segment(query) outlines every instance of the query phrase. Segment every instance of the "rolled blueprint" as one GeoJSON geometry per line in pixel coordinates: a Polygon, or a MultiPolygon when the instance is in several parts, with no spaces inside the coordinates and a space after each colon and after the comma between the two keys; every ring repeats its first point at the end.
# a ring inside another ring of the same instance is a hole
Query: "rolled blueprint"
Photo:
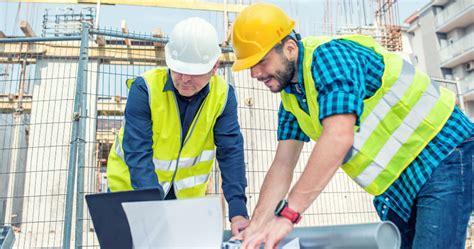
{"type": "MultiPolygon", "coordinates": [[[[377,249],[381,248],[385,249],[400,248],[401,242],[400,234],[396,226],[392,222],[386,221],[376,223],[362,224],[340,225],[330,226],[308,227],[295,228],[285,239],[281,241],[279,248],[296,238],[299,238],[300,248],[305,249],[350,249],[377,249]]],[[[230,231],[225,231],[224,236],[224,242],[230,239],[231,235],[230,231]]]]}

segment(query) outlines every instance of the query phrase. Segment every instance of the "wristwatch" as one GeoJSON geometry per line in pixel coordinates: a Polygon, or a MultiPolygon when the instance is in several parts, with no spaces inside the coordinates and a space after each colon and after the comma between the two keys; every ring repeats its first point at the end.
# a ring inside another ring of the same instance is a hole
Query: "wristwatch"
{"type": "Polygon", "coordinates": [[[278,203],[278,204],[274,212],[276,216],[283,217],[288,219],[294,224],[299,224],[297,223],[301,220],[302,216],[297,212],[288,207],[288,202],[285,198],[278,203]]]}

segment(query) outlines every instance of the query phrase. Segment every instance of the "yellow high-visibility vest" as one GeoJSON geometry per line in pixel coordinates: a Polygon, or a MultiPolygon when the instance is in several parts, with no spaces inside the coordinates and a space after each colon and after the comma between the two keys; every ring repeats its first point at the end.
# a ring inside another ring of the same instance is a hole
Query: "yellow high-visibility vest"
{"type": "Polygon", "coordinates": [[[319,109],[317,101],[317,94],[311,68],[314,50],[319,46],[334,39],[343,39],[355,42],[376,52],[382,56],[385,66],[381,86],[372,97],[364,100],[364,110],[360,118],[360,126],[355,135],[351,158],[341,166],[344,171],[370,194],[380,195],[398,178],[403,171],[419,154],[424,148],[441,130],[453,111],[455,103],[455,95],[451,91],[439,86],[423,73],[397,55],[388,51],[374,41],[371,37],[355,35],[342,37],[308,37],[303,40],[304,48],[303,71],[304,86],[309,108],[309,115],[301,109],[294,95],[281,91],[282,102],[285,110],[292,113],[297,119],[299,125],[305,134],[315,141],[319,138],[323,129],[318,117],[319,109]]]}
{"type": "MultiPolygon", "coordinates": [[[[174,91],[162,91],[168,77],[167,69],[152,69],[141,76],[145,80],[148,90],[151,114],[153,137],[153,162],[159,182],[165,192],[169,192],[171,186],[174,186],[175,194],[178,199],[204,196],[215,157],[215,149],[213,129],[217,119],[223,111],[227,102],[228,92],[228,85],[220,76],[212,76],[209,83],[210,90],[197,112],[182,144],[180,115],[174,91]]],[[[122,148],[123,132],[122,126],[109,155],[107,169],[108,183],[111,191],[117,191],[132,190],[129,167],[125,164],[124,153],[122,148]]],[[[132,81],[128,81],[130,86],[132,81]]]]}

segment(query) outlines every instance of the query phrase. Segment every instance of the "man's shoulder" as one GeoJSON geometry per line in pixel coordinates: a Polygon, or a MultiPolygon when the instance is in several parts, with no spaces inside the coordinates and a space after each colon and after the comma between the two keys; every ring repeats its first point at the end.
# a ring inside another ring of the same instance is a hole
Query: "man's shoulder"
{"type": "Polygon", "coordinates": [[[215,83],[213,84],[220,84],[218,85],[223,86],[227,87],[228,86],[224,86],[228,84],[227,81],[221,76],[216,74],[211,77],[211,81],[215,83]]]}
{"type": "Polygon", "coordinates": [[[315,53],[324,51],[326,53],[330,52],[337,53],[337,52],[350,49],[350,48],[356,44],[351,41],[342,39],[333,39],[323,44],[317,48],[315,49],[315,53]]]}
{"type": "Polygon", "coordinates": [[[231,85],[222,77],[216,74],[212,76],[210,81],[214,87],[211,87],[211,90],[216,91],[223,93],[226,93],[230,91],[231,85]]]}
{"type": "Polygon", "coordinates": [[[131,86],[137,87],[144,90],[148,91],[145,79],[141,76],[139,76],[135,78],[134,77],[133,82],[131,86]]]}

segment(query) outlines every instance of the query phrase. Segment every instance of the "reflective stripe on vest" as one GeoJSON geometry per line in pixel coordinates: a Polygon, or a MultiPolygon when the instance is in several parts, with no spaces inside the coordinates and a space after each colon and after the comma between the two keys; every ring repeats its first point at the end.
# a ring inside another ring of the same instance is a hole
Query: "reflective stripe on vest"
{"type": "Polygon", "coordinates": [[[178,191],[188,188],[191,186],[194,186],[206,183],[207,182],[210,175],[211,174],[201,174],[203,175],[199,175],[191,177],[185,178],[179,181],[175,181],[174,183],[178,191]]]}
{"type": "MultiPolygon", "coordinates": [[[[439,97],[439,91],[435,88],[433,83],[431,82],[421,97],[405,118],[401,124],[391,135],[388,140],[383,146],[372,163],[363,170],[354,180],[363,187],[367,187],[385,168],[400,148],[420,125],[429,113],[425,107],[434,107],[439,97]]],[[[352,148],[354,156],[359,151],[374,131],[377,126],[381,124],[381,119],[389,112],[390,108],[400,101],[409,87],[415,75],[415,68],[404,61],[400,77],[383,97],[368,116],[361,124],[360,132],[355,134],[354,143],[352,148]],[[396,91],[391,90],[396,88],[396,91]]]]}
{"type": "MultiPolygon", "coordinates": [[[[451,114],[454,107],[455,97],[453,93],[430,81],[429,77],[418,70],[395,54],[387,51],[375,42],[372,38],[357,35],[337,38],[351,40],[382,55],[385,66],[381,86],[372,97],[364,100],[364,111],[360,117],[361,123],[360,128],[355,134],[350,157],[342,166],[343,170],[369,193],[376,195],[383,193],[399,176],[408,165],[413,161],[432,138],[440,131],[451,114]]],[[[314,50],[319,46],[335,38],[318,38],[310,37],[304,39],[303,77],[305,90],[308,102],[309,114],[301,109],[294,95],[281,91],[282,102],[285,110],[294,114],[301,129],[316,142],[322,131],[322,126],[319,121],[319,107],[317,101],[317,92],[313,79],[311,67],[314,50]]]]}
{"type": "MultiPolygon", "coordinates": [[[[199,163],[208,161],[213,160],[215,155],[215,151],[213,150],[204,150],[200,155],[196,157],[182,158],[179,159],[179,163],[178,168],[187,168],[199,163]]],[[[165,171],[174,170],[176,167],[177,160],[165,160],[153,159],[153,162],[156,170],[160,170],[165,171]]]]}
{"type": "Polygon", "coordinates": [[[115,137],[115,152],[119,158],[125,162],[125,160],[122,148],[121,147],[119,141],[119,137],[118,133],[115,137]]]}
{"type": "MultiPolygon", "coordinates": [[[[189,189],[190,187],[199,185],[207,183],[207,182],[209,178],[210,174],[205,174],[201,175],[195,176],[190,177],[177,181],[174,182],[174,186],[177,192],[181,191],[182,190],[189,189]]],[[[165,193],[169,191],[171,184],[170,182],[160,182],[160,184],[165,192],[165,193]]]]}
{"type": "MultiPolygon", "coordinates": [[[[178,168],[188,168],[192,166],[202,162],[206,162],[214,159],[215,154],[215,150],[204,150],[200,155],[196,157],[184,158],[180,158],[178,168]]],[[[178,160],[160,160],[153,158],[153,162],[155,170],[170,171],[174,171],[176,168],[176,164],[178,160]]],[[[119,142],[118,141],[118,135],[116,135],[115,142],[115,151],[118,157],[124,161],[125,161],[124,155],[119,142]]]]}

